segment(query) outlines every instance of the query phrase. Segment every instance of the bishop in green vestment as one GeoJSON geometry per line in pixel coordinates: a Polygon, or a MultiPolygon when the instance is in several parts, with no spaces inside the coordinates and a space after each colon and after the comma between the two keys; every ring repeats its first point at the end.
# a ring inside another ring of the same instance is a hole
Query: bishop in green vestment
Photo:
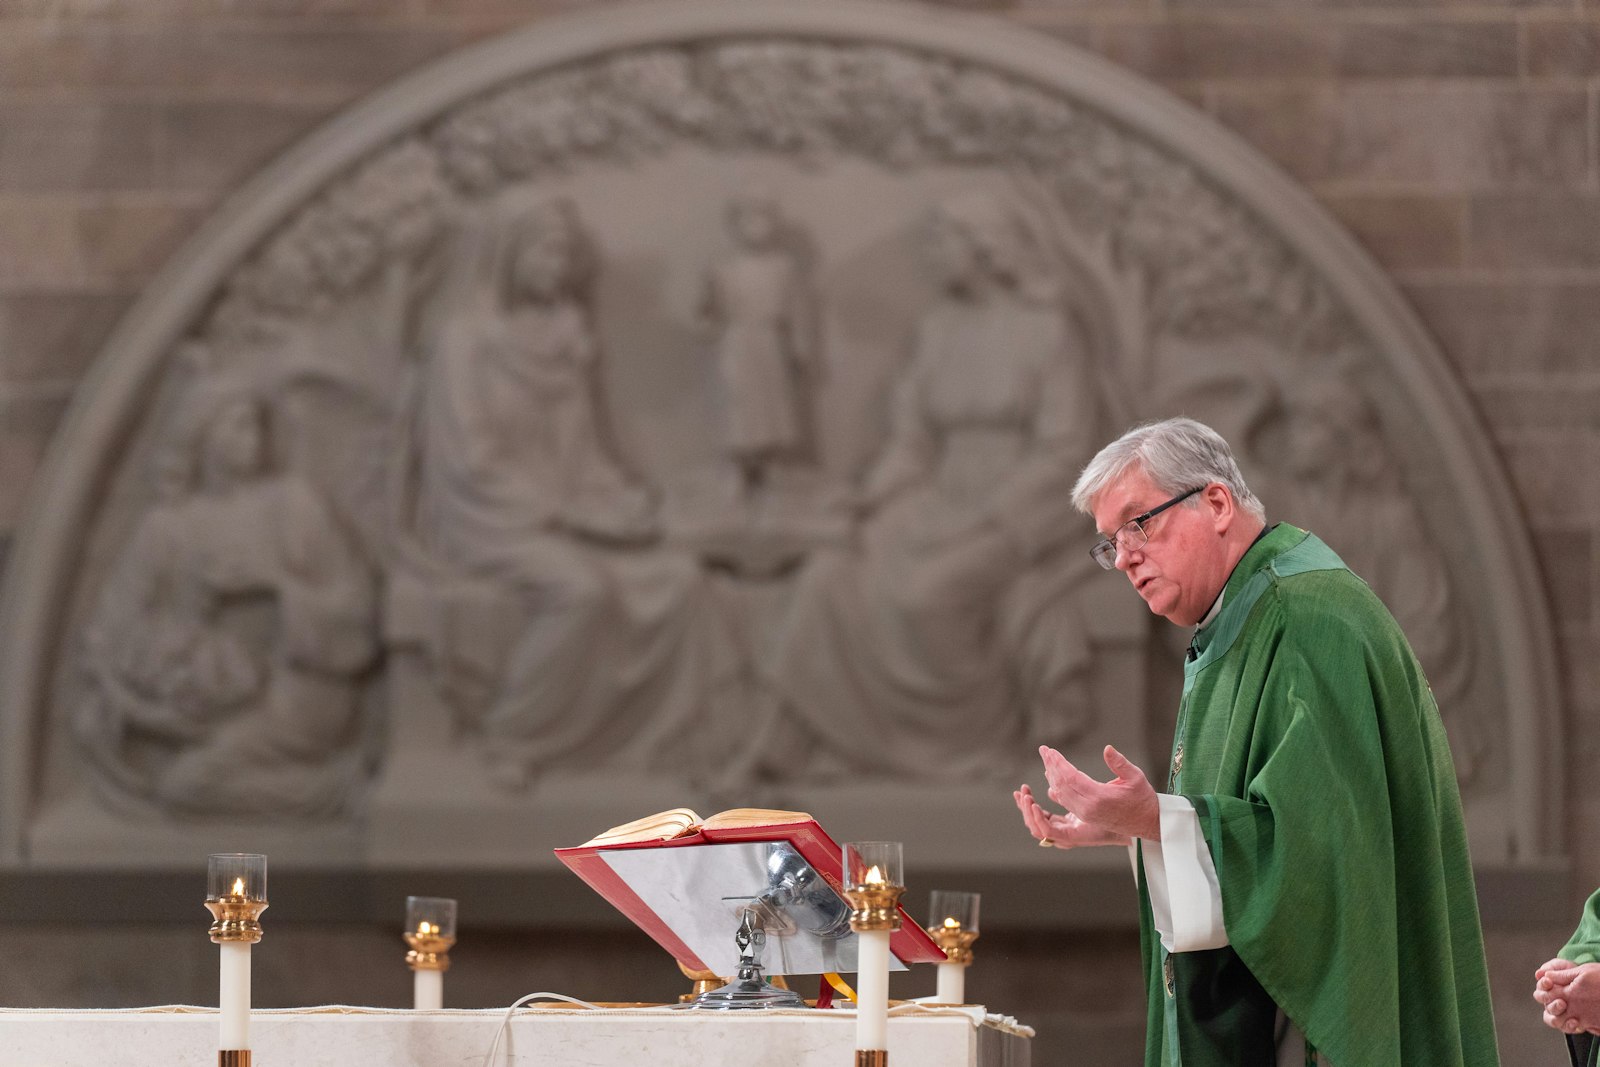
{"type": "Polygon", "coordinates": [[[1103,450],[1080,476],[1073,503],[1093,515],[1105,538],[1090,553],[1106,568],[1122,571],[1153,612],[1193,630],[1166,789],[1159,795],[1137,766],[1108,746],[1112,782],[1098,782],[1051,749],[1042,749],[1050,797],[1067,811],[1047,813],[1024,785],[1015,797],[1039,843],[1063,848],[1127,843],[1135,850],[1148,990],[1147,1067],[1272,1067],[1283,1053],[1278,1035],[1286,1025],[1302,1035],[1295,1062],[1351,1067],[1484,1067],[1498,1063],[1482,938],[1457,784],[1440,715],[1415,657],[1390,613],[1317,537],[1285,523],[1269,527],[1220,435],[1193,420],[1176,419],[1137,428],[1103,450]]]}

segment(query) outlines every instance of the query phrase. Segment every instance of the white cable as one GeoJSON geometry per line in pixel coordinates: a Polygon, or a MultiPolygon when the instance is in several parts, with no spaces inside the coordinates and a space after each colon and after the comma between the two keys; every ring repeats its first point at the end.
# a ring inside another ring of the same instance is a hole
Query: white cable
{"type": "MultiPolygon", "coordinates": [[[[615,1013],[620,1009],[608,1008],[562,994],[547,992],[539,992],[523,996],[508,1007],[491,1045],[483,1060],[483,1067],[493,1067],[493,1063],[507,1028],[517,1009],[531,1002],[541,1000],[555,1000],[598,1012],[615,1013]]],[[[619,1010],[634,1013],[645,1013],[682,1010],[689,1005],[661,1005],[619,1010]]]]}
{"type": "Polygon", "coordinates": [[[550,999],[563,1001],[591,1009],[597,1006],[564,995],[546,992],[540,992],[523,996],[508,1007],[500,1025],[496,1031],[491,1045],[483,1060],[483,1067],[492,1067],[496,1055],[505,1032],[517,1008],[532,1001],[550,999]]]}

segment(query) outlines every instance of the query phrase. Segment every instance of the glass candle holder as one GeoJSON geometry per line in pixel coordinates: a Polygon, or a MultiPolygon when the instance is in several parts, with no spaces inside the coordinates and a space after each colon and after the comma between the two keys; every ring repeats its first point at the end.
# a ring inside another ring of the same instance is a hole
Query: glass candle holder
{"type": "Polygon", "coordinates": [[[419,938],[437,938],[453,942],[456,936],[457,900],[450,898],[419,896],[407,896],[405,930],[419,938]]]}
{"type": "Polygon", "coordinates": [[[864,841],[847,843],[844,847],[844,877],[846,890],[877,889],[889,886],[904,887],[903,850],[901,842],[864,841]]]}
{"type": "Polygon", "coordinates": [[[211,854],[208,858],[208,901],[247,902],[265,903],[267,899],[267,857],[261,854],[239,853],[211,854]]]}
{"type": "Polygon", "coordinates": [[[979,931],[980,894],[967,892],[946,890],[933,890],[930,895],[929,929],[949,929],[975,933],[979,931]]]}
{"type": "Polygon", "coordinates": [[[406,925],[402,935],[409,948],[405,961],[414,973],[414,994],[413,1007],[418,1010],[437,1010],[443,1007],[443,976],[450,964],[448,953],[456,939],[457,901],[451,898],[408,896],[406,902],[406,925]]]}
{"type": "Polygon", "coordinates": [[[930,923],[926,931],[945,952],[947,960],[939,965],[935,1001],[939,1003],[965,1004],[965,970],[973,961],[973,944],[978,937],[979,894],[959,891],[935,890],[930,895],[930,923]]]}

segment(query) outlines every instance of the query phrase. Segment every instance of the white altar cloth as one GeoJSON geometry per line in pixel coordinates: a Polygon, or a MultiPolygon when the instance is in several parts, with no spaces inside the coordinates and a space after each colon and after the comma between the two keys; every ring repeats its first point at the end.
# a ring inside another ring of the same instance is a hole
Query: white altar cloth
{"type": "MultiPolygon", "coordinates": [[[[853,1011],[681,1012],[534,1008],[516,1011],[490,1067],[554,1067],[608,1064],[659,1067],[848,1067],[853,1061],[855,1022],[853,1011]]],[[[256,1067],[352,1067],[377,1063],[389,1067],[481,1067],[507,1014],[504,1010],[447,1010],[427,1012],[339,1007],[257,1010],[252,1013],[251,1039],[256,1067]]],[[[116,1010],[0,1010],[0,1063],[7,1067],[103,1067],[108,1064],[172,1067],[215,1067],[218,1020],[215,1008],[171,1007],[116,1010]]],[[[920,1012],[892,1016],[888,1030],[890,1061],[900,1067],[1029,1067],[1030,1031],[991,1017],[979,1025],[959,1012],[920,1012]]]]}

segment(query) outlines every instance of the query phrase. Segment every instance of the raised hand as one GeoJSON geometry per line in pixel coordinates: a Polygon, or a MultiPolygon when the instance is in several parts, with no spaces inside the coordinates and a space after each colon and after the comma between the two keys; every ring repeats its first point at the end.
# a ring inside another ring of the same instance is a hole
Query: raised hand
{"type": "Polygon", "coordinates": [[[1040,747],[1048,784],[1048,795],[1080,820],[1105,832],[1153,840],[1160,839],[1160,816],[1156,793],[1141,770],[1109,744],[1104,751],[1104,762],[1116,777],[1110,782],[1099,782],[1077,768],[1056,750],[1047,746],[1040,747]]]}
{"type": "Polygon", "coordinates": [[[1088,824],[1074,814],[1052,815],[1039,805],[1028,785],[1024,784],[1013,795],[1029,832],[1036,840],[1064,849],[1089,846],[1127,845],[1131,842],[1128,836],[1088,824]]]}

